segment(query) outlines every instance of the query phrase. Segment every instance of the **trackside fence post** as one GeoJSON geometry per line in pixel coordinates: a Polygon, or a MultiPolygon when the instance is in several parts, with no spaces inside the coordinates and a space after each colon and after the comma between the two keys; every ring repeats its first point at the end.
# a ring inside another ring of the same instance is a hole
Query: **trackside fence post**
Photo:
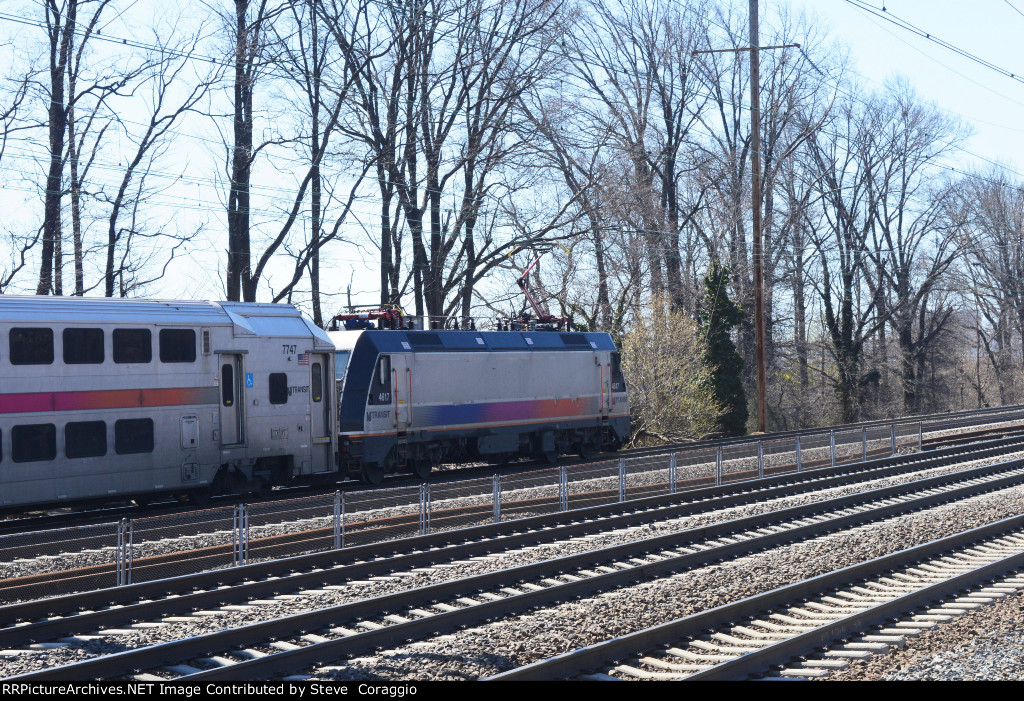
{"type": "Polygon", "coordinates": [[[568,510],[568,497],[567,474],[567,470],[565,466],[561,466],[559,469],[559,491],[560,511],[564,512],[568,510]]]}
{"type": "Polygon", "coordinates": [[[118,524],[116,538],[117,538],[116,551],[116,571],[115,586],[123,586],[124,562],[124,533],[127,519],[123,518],[118,524]]]}
{"type": "Polygon", "coordinates": [[[342,495],[339,489],[337,490],[334,497],[333,512],[333,522],[334,532],[333,545],[334,549],[342,549],[342,526],[341,513],[342,495]]]}
{"type": "Polygon", "coordinates": [[[833,428],[830,432],[830,449],[831,465],[833,468],[836,464],[836,447],[835,432],[833,428]]]}
{"type": "Polygon", "coordinates": [[[247,563],[248,555],[248,506],[245,504],[236,504],[234,508],[233,517],[233,566],[240,566],[247,563]]]}
{"type": "Polygon", "coordinates": [[[670,494],[676,493],[677,465],[677,455],[674,451],[670,456],[669,473],[669,488],[670,494]]]}
{"type": "Polygon", "coordinates": [[[866,461],[867,457],[867,436],[866,427],[862,427],[862,461],[866,461]]]}
{"type": "Polygon", "coordinates": [[[764,479],[764,461],[763,440],[759,439],[757,443],[758,456],[757,459],[758,479],[764,479]]]}
{"type": "Polygon", "coordinates": [[[420,535],[425,535],[429,533],[430,525],[430,497],[429,484],[421,484],[419,489],[420,509],[420,535]]]}
{"type": "Polygon", "coordinates": [[[897,451],[896,434],[895,423],[890,424],[891,448],[891,454],[896,455],[897,451]]]}
{"type": "Polygon", "coordinates": [[[493,477],[493,499],[494,519],[494,523],[500,523],[501,519],[501,491],[500,476],[496,474],[493,477]]]}
{"type": "Polygon", "coordinates": [[[116,586],[123,586],[131,584],[131,570],[133,554],[133,520],[123,517],[118,526],[117,540],[116,586]]]}
{"type": "Polygon", "coordinates": [[[923,449],[923,422],[919,422],[918,427],[919,431],[918,432],[918,437],[917,448],[920,453],[923,449]]]}
{"type": "Polygon", "coordinates": [[[795,438],[795,450],[796,472],[802,472],[802,463],[801,446],[800,435],[798,434],[795,438]]]}
{"type": "Polygon", "coordinates": [[[619,475],[619,504],[625,501],[625,458],[619,458],[619,467],[618,471],[619,475]]]}
{"type": "Polygon", "coordinates": [[[723,469],[722,450],[721,446],[716,447],[715,462],[716,469],[715,470],[715,482],[716,486],[721,486],[723,479],[723,469]]]}

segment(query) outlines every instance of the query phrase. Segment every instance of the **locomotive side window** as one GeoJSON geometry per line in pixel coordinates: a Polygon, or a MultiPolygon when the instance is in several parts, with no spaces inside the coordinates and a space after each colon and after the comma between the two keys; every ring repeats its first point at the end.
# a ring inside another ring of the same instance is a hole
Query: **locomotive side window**
{"type": "Polygon", "coordinates": [[[160,354],[160,361],[166,363],[190,363],[196,360],[196,332],[191,329],[161,329],[159,334],[160,354]]]}
{"type": "Polygon", "coordinates": [[[114,329],[113,334],[113,358],[115,363],[123,364],[130,363],[150,363],[152,359],[152,344],[151,333],[149,329],[114,329]]]}
{"type": "Polygon", "coordinates": [[[48,328],[12,328],[9,333],[10,351],[10,361],[12,365],[25,365],[52,364],[54,359],[53,338],[53,330],[48,328]]]}
{"type": "Polygon", "coordinates": [[[104,421],[89,421],[87,422],[71,422],[65,425],[65,453],[68,458],[74,458],[97,457],[105,455],[107,451],[106,426],[104,421]]]}
{"type": "Polygon", "coordinates": [[[390,357],[385,355],[380,357],[374,372],[369,391],[368,404],[373,405],[390,405],[392,402],[392,381],[390,357]]]}
{"type": "Polygon", "coordinates": [[[49,461],[56,458],[56,432],[54,423],[14,426],[12,430],[12,457],[15,462],[49,461]]]}
{"type": "Polygon", "coordinates": [[[104,337],[103,330],[98,328],[68,328],[63,330],[63,359],[65,364],[100,364],[104,362],[104,337]]]}
{"type": "Polygon", "coordinates": [[[223,406],[228,407],[233,406],[235,389],[233,374],[233,365],[229,363],[222,364],[221,377],[222,399],[223,406]]]}
{"type": "Polygon", "coordinates": [[[288,400],[288,394],[287,377],[286,373],[271,373],[269,377],[269,398],[271,404],[285,404],[288,400]]]}
{"type": "Polygon", "coordinates": [[[313,363],[311,373],[312,378],[311,382],[312,402],[319,403],[322,399],[322,387],[323,383],[322,378],[322,368],[320,363],[313,363]]]}
{"type": "Polygon", "coordinates": [[[152,453],[154,449],[154,424],[152,419],[123,419],[115,422],[115,452],[119,455],[145,453],[152,453]]]}

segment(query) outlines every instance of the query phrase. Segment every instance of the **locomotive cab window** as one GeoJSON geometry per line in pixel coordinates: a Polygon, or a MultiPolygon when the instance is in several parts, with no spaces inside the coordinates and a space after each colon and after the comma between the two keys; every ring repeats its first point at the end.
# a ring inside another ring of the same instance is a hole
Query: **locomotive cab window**
{"type": "Polygon", "coordinates": [[[160,361],[166,363],[190,363],[196,360],[196,332],[192,329],[161,329],[159,334],[160,354],[160,361]]]}
{"type": "Polygon", "coordinates": [[[392,401],[392,380],[390,356],[382,355],[378,360],[369,391],[368,403],[371,405],[390,405],[392,401]]]}
{"type": "Polygon", "coordinates": [[[152,359],[152,344],[151,331],[147,329],[115,329],[112,334],[113,346],[113,356],[114,362],[119,364],[138,363],[150,363],[152,359]]]}
{"type": "Polygon", "coordinates": [[[16,462],[52,461],[56,456],[56,432],[54,424],[15,425],[11,431],[12,443],[12,459],[16,462]]]}
{"type": "Polygon", "coordinates": [[[100,364],[104,362],[104,337],[103,330],[98,328],[68,328],[63,330],[63,359],[65,364],[100,364]]]}
{"type": "Polygon", "coordinates": [[[613,352],[611,355],[612,390],[612,392],[625,392],[626,388],[621,366],[621,358],[619,352],[613,352]]]}
{"type": "Polygon", "coordinates": [[[71,422],[65,425],[65,453],[68,458],[103,457],[107,451],[106,425],[104,421],[89,421],[87,422],[71,422]]]}
{"type": "Polygon", "coordinates": [[[52,364],[54,359],[53,332],[51,328],[12,328],[9,333],[10,353],[10,361],[12,365],[47,365],[52,364]]]}
{"type": "Polygon", "coordinates": [[[269,376],[269,400],[271,404],[285,404],[288,400],[287,373],[271,373],[269,376]]]}
{"type": "Polygon", "coordinates": [[[335,376],[337,392],[340,398],[344,384],[350,353],[349,351],[335,351],[335,376]]]}

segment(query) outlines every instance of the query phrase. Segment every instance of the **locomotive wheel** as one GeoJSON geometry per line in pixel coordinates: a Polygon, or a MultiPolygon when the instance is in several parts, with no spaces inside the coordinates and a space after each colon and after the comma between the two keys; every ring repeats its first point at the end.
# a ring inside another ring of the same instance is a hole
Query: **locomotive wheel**
{"type": "Polygon", "coordinates": [[[541,459],[545,462],[550,465],[554,465],[557,461],[560,453],[556,450],[551,450],[549,451],[543,451],[541,455],[541,459]]]}
{"type": "Polygon", "coordinates": [[[361,471],[361,477],[362,481],[373,486],[378,486],[383,482],[385,474],[384,467],[379,464],[363,464],[361,471]]]}
{"type": "Polygon", "coordinates": [[[195,506],[204,506],[210,503],[211,493],[210,488],[198,488],[190,491],[188,494],[188,499],[191,504],[195,506]]]}
{"type": "Polygon", "coordinates": [[[427,458],[420,458],[411,462],[411,469],[413,473],[418,479],[426,481],[430,476],[432,468],[432,462],[427,458]]]}
{"type": "Polygon", "coordinates": [[[588,461],[594,458],[599,451],[597,446],[592,440],[584,440],[577,444],[577,453],[582,460],[588,461]]]}

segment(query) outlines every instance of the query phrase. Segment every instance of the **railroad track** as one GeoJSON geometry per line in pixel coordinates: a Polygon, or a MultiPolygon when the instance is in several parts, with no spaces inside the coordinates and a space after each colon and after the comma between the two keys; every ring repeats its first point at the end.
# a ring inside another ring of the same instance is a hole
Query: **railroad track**
{"type": "MultiPolygon", "coordinates": [[[[587,595],[792,542],[850,528],[1024,483],[1024,460],[1015,460],[793,507],[526,565],[457,579],[426,587],[404,589],[385,595],[114,654],[12,678],[16,680],[120,677],[141,669],[138,679],[179,679],[188,681],[271,677],[330,660],[587,595]]],[[[310,592],[302,587],[331,587],[327,582],[366,576],[368,567],[403,568],[438,556],[422,549],[410,555],[412,562],[385,559],[330,571],[310,572],[274,582],[274,586],[294,589],[288,596],[302,596],[310,592]]],[[[236,594],[251,607],[259,604],[245,597],[265,595],[267,583],[254,583],[218,590],[221,601],[236,594]]],[[[12,641],[20,628],[42,630],[42,622],[0,630],[0,641],[12,641]]],[[[208,605],[212,593],[197,591],[189,606],[208,605]]],[[[150,603],[156,610],[186,597],[150,603]]],[[[70,617],[79,626],[99,619],[70,617]]],[[[519,538],[538,538],[536,532],[519,538]]]]}
{"type": "MultiPolygon", "coordinates": [[[[78,527],[108,523],[127,517],[132,518],[185,515],[202,519],[203,511],[213,511],[172,503],[161,502],[142,507],[132,505],[38,515],[0,518],[0,534],[24,533],[57,527],[61,528],[78,527]]],[[[997,410],[980,410],[913,417],[906,421],[917,420],[922,423],[924,433],[973,426],[979,423],[1007,422],[1024,419],[1024,407],[1008,407],[997,410]]],[[[537,462],[523,461],[507,465],[482,465],[435,472],[430,482],[439,483],[477,479],[498,474],[514,474],[538,469],[537,462]]],[[[244,500],[254,503],[304,497],[331,496],[337,489],[345,492],[365,490],[367,485],[349,480],[329,485],[326,491],[323,486],[305,485],[276,490],[267,499],[248,494],[244,500]]],[[[613,456],[629,459],[658,455],[700,447],[712,448],[750,442],[751,436],[737,438],[673,444],[623,450],[613,456]]],[[[1016,426],[993,428],[983,428],[949,437],[931,437],[922,439],[922,449],[929,449],[991,437],[1011,435],[1024,429],[1024,423],[1016,426]]],[[[887,426],[891,420],[878,420],[835,427],[838,432],[887,426]]],[[[420,484],[411,475],[393,475],[386,480],[385,487],[399,487],[420,484]]],[[[611,455],[603,454],[588,462],[564,455],[559,464],[573,465],[607,461],[611,455]]],[[[229,507],[239,500],[238,495],[214,498],[214,506],[229,507]]],[[[800,431],[788,431],[764,435],[765,440],[782,439],[796,436],[800,431]]],[[[886,454],[884,449],[872,449],[859,459],[880,457],[886,454]]],[[[818,459],[805,462],[804,468],[817,467],[830,461],[818,459]]],[[[769,469],[777,472],[792,469],[795,465],[782,465],[769,469]]],[[[750,475],[736,473],[731,479],[747,479],[750,475]]],[[[84,544],[85,548],[98,547],[84,544]]]]}
{"type": "Polygon", "coordinates": [[[753,677],[817,678],[849,665],[849,661],[888,651],[889,646],[902,646],[906,637],[918,635],[925,629],[1024,588],[1024,516],[1016,516],[834,572],[791,584],[733,603],[495,675],[491,680],[526,680],[574,678],[585,680],[740,680],[753,677]]]}
{"type": "MultiPolygon", "coordinates": [[[[705,505],[710,497],[720,503],[739,497],[743,504],[774,497],[781,493],[793,494],[845,484],[971,460],[990,459],[1024,449],[1024,437],[1019,436],[970,445],[884,458],[851,465],[813,469],[797,474],[792,473],[734,486],[691,488],[686,492],[668,495],[664,484],[631,488],[629,505],[674,504],[676,518],[691,504],[705,505]]],[[[418,513],[359,522],[346,533],[349,546],[339,552],[331,549],[334,533],[333,527],[317,528],[256,539],[250,543],[251,550],[275,554],[278,559],[297,556],[314,551],[327,551],[316,556],[327,562],[363,557],[363,553],[398,547],[377,542],[389,531],[396,533],[408,532],[411,523],[418,523],[418,513]]],[[[32,574],[0,580],[0,594],[6,601],[23,601],[50,597],[59,592],[82,592],[69,598],[77,603],[85,592],[96,591],[106,592],[110,582],[114,580],[116,564],[104,563],[67,570],[32,574]]],[[[232,581],[231,572],[249,573],[248,568],[230,568],[227,575],[222,569],[231,563],[232,543],[224,542],[183,552],[177,549],[173,552],[135,559],[132,566],[137,581],[149,582],[174,577],[181,573],[183,556],[193,569],[219,571],[205,576],[223,582],[232,581]]],[[[438,536],[439,543],[496,531],[502,528],[529,528],[536,523],[559,523],[552,515],[520,519],[484,527],[454,530],[474,514],[492,514],[492,506],[485,504],[436,510],[431,515],[432,530],[454,529],[438,536]]],[[[586,518],[592,513],[620,513],[623,507],[616,504],[604,509],[593,505],[608,504],[611,490],[598,489],[589,493],[573,495],[574,509],[562,518],[568,521],[586,518]]],[[[528,498],[502,507],[510,511],[524,513],[539,510],[547,501],[528,498]]],[[[5,612],[9,607],[0,607],[0,626],[5,612]]]]}

